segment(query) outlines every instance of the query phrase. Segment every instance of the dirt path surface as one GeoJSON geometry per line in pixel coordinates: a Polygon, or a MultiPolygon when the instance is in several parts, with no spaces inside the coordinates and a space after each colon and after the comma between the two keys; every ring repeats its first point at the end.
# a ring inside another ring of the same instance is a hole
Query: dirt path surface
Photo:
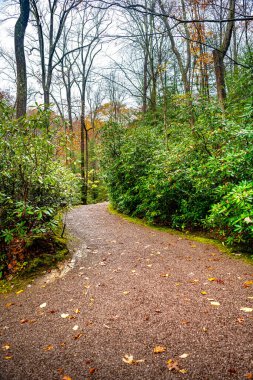
{"type": "Polygon", "coordinates": [[[46,278],[41,279],[20,293],[1,296],[0,349],[0,379],[12,380],[70,380],[152,380],[181,379],[204,380],[253,378],[253,315],[250,311],[253,307],[253,267],[219,252],[216,248],[128,222],[115,215],[109,215],[106,204],[78,207],[68,214],[68,227],[72,234],[77,237],[76,251],[68,272],[60,278],[47,282],[46,278]],[[155,346],[162,346],[156,351],[166,351],[154,354],[155,346]],[[127,354],[126,363],[121,359],[127,354]],[[133,360],[145,360],[138,363],[133,360]]]}

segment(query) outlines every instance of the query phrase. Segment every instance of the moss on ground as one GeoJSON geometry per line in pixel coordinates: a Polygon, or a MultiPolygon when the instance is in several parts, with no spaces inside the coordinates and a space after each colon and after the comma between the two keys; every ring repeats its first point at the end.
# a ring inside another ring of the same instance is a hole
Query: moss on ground
{"type": "Polygon", "coordinates": [[[55,235],[48,235],[34,236],[28,241],[26,245],[25,260],[21,263],[18,264],[17,272],[8,276],[4,279],[0,280],[0,293],[7,293],[11,291],[17,291],[31,282],[40,275],[57,267],[58,263],[64,260],[68,257],[69,253],[67,246],[67,239],[59,237],[55,235]]]}
{"type": "Polygon", "coordinates": [[[199,242],[205,244],[214,246],[220,251],[227,254],[236,259],[240,259],[248,263],[253,265],[253,256],[243,252],[239,252],[232,247],[230,248],[224,245],[224,243],[216,239],[208,237],[203,231],[195,232],[194,234],[187,231],[184,232],[172,229],[167,227],[159,226],[152,224],[148,223],[141,219],[123,214],[113,208],[111,204],[108,205],[108,210],[111,214],[116,215],[131,223],[143,226],[150,229],[164,232],[179,236],[184,239],[199,242]]]}

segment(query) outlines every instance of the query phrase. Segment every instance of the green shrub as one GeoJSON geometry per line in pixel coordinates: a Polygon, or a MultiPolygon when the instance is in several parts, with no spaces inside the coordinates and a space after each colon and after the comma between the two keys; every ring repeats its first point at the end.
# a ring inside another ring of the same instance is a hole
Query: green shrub
{"type": "Polygon", "coordinates": [[[57,131],[57,125],[53,121],[49,132],[45,126],[45,121],[48,120],[49,114],[39,109],[36,113],[31,116],[18,121],[13,119],[10,110],[5,104],[1,103],[0,108],[0,224],[0,245],[1,251],[0,272],[11,258],[12,252],[18,251],[17,246],[24,242],[32,235],[44,234],[53,229],[56,223],[55,217],[61,207],[77,202],[79,190],[76,177],[56,159],[56,148],[54,144],[54,138],[57,131]]]}
{"type": "Polygon", "coordinates": [[[210,213],[206,220],[207,225],[218,230],[222,236],[226,237],[227,244],[246,244],[252,247],[253,243],[253,181],[248,182],[244,181],[234,187],[228,194],[224,195],[219,203],[212,205],[210,213]]]}

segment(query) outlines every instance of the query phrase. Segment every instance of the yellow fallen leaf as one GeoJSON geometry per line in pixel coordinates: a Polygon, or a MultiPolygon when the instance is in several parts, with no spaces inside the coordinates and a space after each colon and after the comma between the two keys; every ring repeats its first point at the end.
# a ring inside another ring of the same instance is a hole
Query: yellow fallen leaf
{"type": "Polygon", "coordinates": [[[251,300],[253,300],[253,296],[248,296],[247,298],[251,300]]]}
{"type": "Polygon", "coordinates": [[[127,295],[131,292],[127,291],[123,291],[124,296],[125,295],[127,295]]]}
{"type": "Polygon", "coordinates": [[[52,345],[48,345],[44,347],[43,350],[46,351],[50,351],[55,347],[52,345]]]}
{"type": "Polygon", "coordinates": [[[253,308],[245,307],[241,307],[240,310],[246,312],[252,312],[253,310],[253,308]]]}
{"type": "Polygon", "coordinates": [[[183,374],[185,374],[189,372],[185,369],[180,369],[179,372],[183,374]]]}
{"type": "Polygon", "coordinates": [[[133,357],[133,355],[129,355],[125,354],[125,355],[122,359],[124,363],[129,364],[131,365],[136,364],[143,362],[144,362],[144,359],[139,360],[135,360],[133,357]]]}
{"type": "Polygon", "coordinates": [[[67,375],[64,375],[62,379],[63,380],[72,380],[72,378],[67,375]]]}
{"type": "Polygon", "coordinates": [[[206,295],[208,293],[205,291],[201,291],[202,296],[203,295],[206,295]]]}
{"type": "Polygon", "coordinates": [[[94,297],[90,297],[90,305],[93,305],[95,300],[94,297]]]}
{"type": "Polygon", "coordinates": [[[75,309],[74,311],[76,314],[80,313],[80,310],[79,309],[75,309]]]}
{"type": "Polygon", "coordinates": [[[6,303],[5,306],[7,308],[9,308],[15,304],[16,303],[11,302],[10,303],[6,303]]]}
{"type": "Polygon", "coordinates": [[[177,286],[181,286],[183,284],[179,282],[178,282],[174,284],[177,286]]]}
{"type": "Polygon", "coordinates": [[[191,279],[190,282],[194,284],[196,284],[200,281],[197,279],[191,279]]]}
{"type": "Polygon", "coordinates": [[[10,356],[5,356],[4,359],[6,360],[10,360],[14,357],[10,356]]]}
{"type": "Polygon", "coordinates": [[[3,345],[2,348],[4,350],[9,350],[11,346],[7,343],[3,345]]]}
{"type": "Polygon", "coordinates": [[[208,281],[212,282],[217,280],[216,279],[215,277],[210,277],[212,278],[208,278],[208,281]]]}
{"type": "Polygon", "coordinates": [[[22,290],[17,291],[16,294],[17,295],[21,294],[21,293],[25,291],[21,289],[22,290]]]}
{"type": "Polygon", "coordinates": [[[252,285],[253,285],[253,280],[247,280],[249,281],[245,281],[243,285],[245,286],[243,287],[248,287],[252,285]]]}
{"type": "Polygon", "coordinates": [[[164,274],[159,275],[162,277],[166,277],[166,278],[170,277],[170,274],[166,273],[164,274]]]}
{"type": "Polygon", "coordinates": [[[220,306],[220,303],[215,301],[211,301],[211,303],[210,301],[211,305],[216,306],[220,306]]]}
{"type": "Polygon", "coordinates": [[[164,346],[157,345],[159,346],[155,346],[153,352],[156,353],[162,353],[166,351],[166,347],[164,346]]]}

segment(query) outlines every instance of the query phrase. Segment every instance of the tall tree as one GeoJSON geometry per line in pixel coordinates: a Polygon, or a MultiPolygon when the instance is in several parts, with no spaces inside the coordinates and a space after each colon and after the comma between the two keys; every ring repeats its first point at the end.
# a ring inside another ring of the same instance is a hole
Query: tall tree
{"type": "Polygon", "coordinates": [[[228,50],[231,41],[232,33],[234,25],[234,21],[233,21],[235,14],[235,0],[229,0],[229,12],[228,17],[229,21],[227,23],[226,29],[221,42],[221,45],[217,48],[213,50],[213,56],[215,72],[217,92],[218,100],[221,108],[224,112],[225,106],[226,93],[225,82],[225,75],[224,58],[228,50]]]}
{"type": "Polygon", "coordinates": [[[30,9],[29,0],[20,0],[20,15],[15,25],[15,31],[14,35],[15,49],[16,62],[17,74],[17,86],[16,109],[16,117],[18,118],[24,116],[26,112],[27,102],[27,85],[26,62],[24,45],[25,33],[29,18],[30,9]]]}
{"type": "Polygon", "coordinates": [[[71,11],[77,7],[83,0],[66,0],[62,1],[58,0],[49,0],[47,9],[45,11],[45,4],[38,4],[38,0],[31,0],[31,7],[36,26],[38,36],[41,71],[41,80],[43,89],[45,109],[50,105],[50,91],[52,82],[53,72],[56,66],[60,64],[60,61],[54,61],[58,44],[63,32],[66,21],[71,11]]]}

